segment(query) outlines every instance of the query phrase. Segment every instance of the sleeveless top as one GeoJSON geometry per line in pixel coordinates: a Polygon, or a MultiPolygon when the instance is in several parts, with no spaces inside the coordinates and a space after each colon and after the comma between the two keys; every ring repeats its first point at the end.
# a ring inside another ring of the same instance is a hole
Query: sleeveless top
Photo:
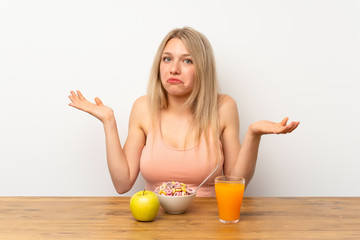
{"type": "Polygon", "coordinates": [[[172,181],[176,181],[184,183],[189,187],[195,189],[215,168],[218,162],[220,166],[212,176],[202,187],[197,190],[197,196],[202,197],[215,197],[214,180],[216,176],[222,175],[224,158],[222,150],[220,145],[221,155],[221,159],[217,162],[216,155],[217,157],[216,151],[213,147],[213,141],[212,137],[209,137],[209,144],[210,148],[208,153],[206,142],[204,137],[201,137],[200,142],[195,146],[184,150],[171,147],[166,144],[161,136],[160,123],[158,123],[156,132],[149,130],[146,140],[146,143],[142,151],[140,162],[140,171],[146,183],[146,189],[153,191],[164,182],[172,181]]]}

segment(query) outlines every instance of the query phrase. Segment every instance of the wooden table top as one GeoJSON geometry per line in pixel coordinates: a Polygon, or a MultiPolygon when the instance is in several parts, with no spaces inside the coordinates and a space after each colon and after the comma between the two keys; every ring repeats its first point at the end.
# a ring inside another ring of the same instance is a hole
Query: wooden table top
{"type": "Polygon", "coordinates": [[[189,210],[185,214],[175,215],[166,214],[161,208],[155,220],[151,222],[139,222],[134,219],[129,208],[129,197],[0,197],[0,239],[144,239],[298,239],[360,239],[360,197],[324,197],[316,198],[312,197],[300,198],[244,198],[241,213],[240,222],[236,224],[224,224],[219,221],[215,198],[196,198],[189,210]]]}

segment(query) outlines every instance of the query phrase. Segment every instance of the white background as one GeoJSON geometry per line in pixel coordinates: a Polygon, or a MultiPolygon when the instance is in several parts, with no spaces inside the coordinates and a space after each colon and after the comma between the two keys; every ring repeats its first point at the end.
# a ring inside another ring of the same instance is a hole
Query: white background
{"type": "MultiPolygon", "coordinates": [[[[0,196],[117,196],[110,179],[106,162],[104,135],[101,123],[91,116],[68,106],[68,95],[70,90],[80,89],[88,99],[98,96],[115,110],[121,142],[126,141],[128,120],[133,101],[145,93],[149,74],[154,55],[162,38],[175,27],[190,26],[205,34],[213,45],[216,56],[221,92],[231,95],[237,101],[241,123],[241,142],[248,127],[252,122],[263,119],[278,121],[287,116],[302,123],[293,134],[264,136],[260,148],[256,173],[247,190],[247,196],[360,196],[359,111],[360,49],[360,1],[274,1],[229,1],[190,0],[178,1],[150,1],[146,0],[128,1],[81,1],[77,0],[57,1],[6,1],[0,0],[0,196]]],[[[131,191],[124,195],[131,195],[145,186],[141,176],[131,191]]]]}

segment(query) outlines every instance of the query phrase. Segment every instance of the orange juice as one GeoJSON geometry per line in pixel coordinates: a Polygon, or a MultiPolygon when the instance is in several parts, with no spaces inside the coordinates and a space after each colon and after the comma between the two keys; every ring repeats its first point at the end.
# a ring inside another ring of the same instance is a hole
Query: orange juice
{"type": "Polygon", "coordinates": [[[215,181],[215,188],[216,196],[218,207],[220,221],[225,222],[238,222],[240,215],[240,211],[244,192],[245,184],[245,180],[242,178],[238,178],[242,180],[238,180],[230,176],[220,176],[215,181]]]}

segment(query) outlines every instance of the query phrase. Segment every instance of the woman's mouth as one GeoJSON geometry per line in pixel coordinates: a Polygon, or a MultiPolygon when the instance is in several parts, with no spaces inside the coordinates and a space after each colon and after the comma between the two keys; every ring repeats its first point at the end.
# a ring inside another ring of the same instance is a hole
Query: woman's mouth
{"type": "Polygon", "coordinates": [[[180,79],[176,78],[170,78],[166,80],[168,81],[166,82],[173,84],[183,83],[182,82],[180,79]]]}

